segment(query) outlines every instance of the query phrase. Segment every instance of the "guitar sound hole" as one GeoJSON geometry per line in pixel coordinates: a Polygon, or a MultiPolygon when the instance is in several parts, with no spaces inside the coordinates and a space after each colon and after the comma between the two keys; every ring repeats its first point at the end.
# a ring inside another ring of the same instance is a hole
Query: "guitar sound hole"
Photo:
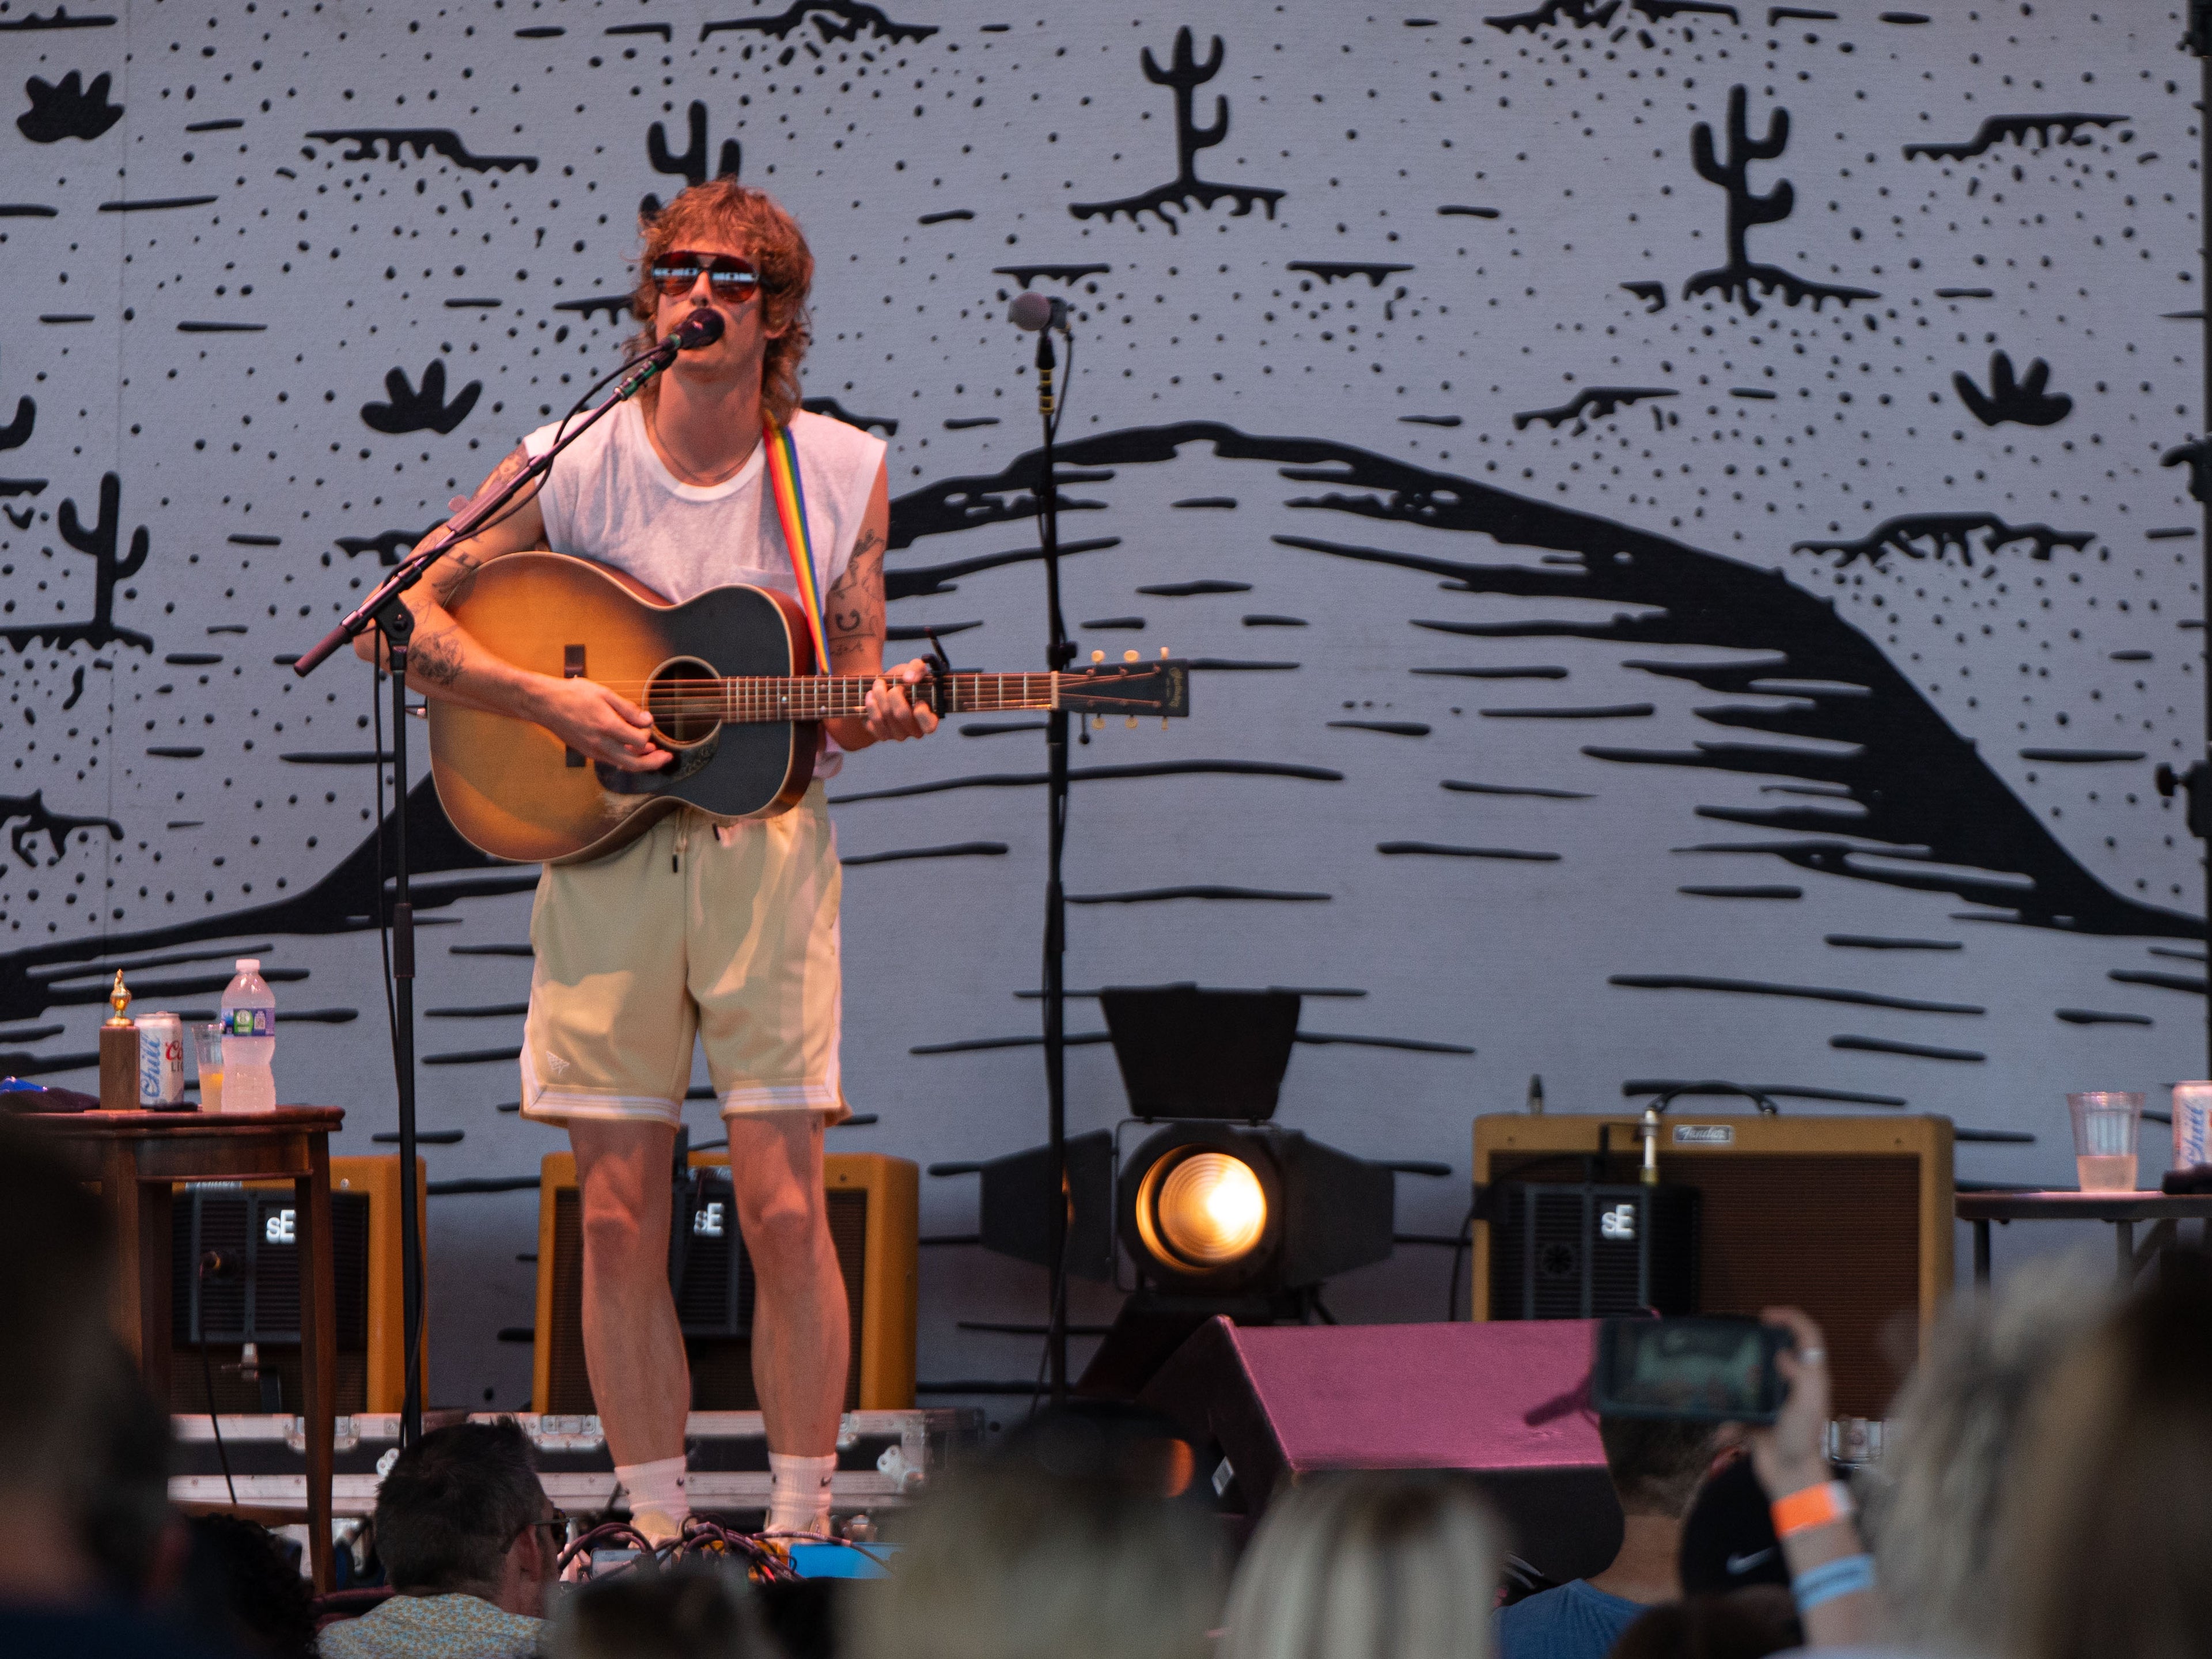
{"type": "Polygon", "coordinates": [[[673,749],[694,745],[712,735],[720,724],[720,679],[710,665],[695,658],[680,658],[662,664],[648,683],[645,708],[654,718],[655,729],[665,746],[673,749]]]}

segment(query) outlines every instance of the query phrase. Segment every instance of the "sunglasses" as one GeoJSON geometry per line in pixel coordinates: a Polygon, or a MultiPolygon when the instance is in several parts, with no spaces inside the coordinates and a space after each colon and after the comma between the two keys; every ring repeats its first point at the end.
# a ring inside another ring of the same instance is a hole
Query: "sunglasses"
{"type": "Polygon", "coordinates": [[[542,1530],[547,1534],[547,1547],[556,1554],[565,1544],[567,1522],[565,1516],[557,1515],[526,1524],[511,1536],[502,1549],[510,1548],[516,1540],[528,1534],[542,1530]]]}
{"type": "Polygon", "coordinates": [[[679,298],[691,291],[702,271],[708,276],[711,291],[718,296],[741,301],[759,288],[760,276],[750,261],[732,256],[709,255],[685,250],[672,250],[652,263],[647,274],[661,296],[679,298]]]}

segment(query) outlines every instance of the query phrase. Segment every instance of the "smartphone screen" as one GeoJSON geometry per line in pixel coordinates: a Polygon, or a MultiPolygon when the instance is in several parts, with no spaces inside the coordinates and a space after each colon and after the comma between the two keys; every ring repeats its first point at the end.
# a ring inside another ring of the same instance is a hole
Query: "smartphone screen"
{"type": "Polygon", "coordinates": [[[1591,1389],[1593,1407],[1602,1415],[1764,1424],[1774,1420],[1786,1390],[1773,1366],[1774,1354],[1789,1341],[1787,1332],[1747,1318],[1695,1317],[1607,1320],[1601,1324],[1591,1389]]]}

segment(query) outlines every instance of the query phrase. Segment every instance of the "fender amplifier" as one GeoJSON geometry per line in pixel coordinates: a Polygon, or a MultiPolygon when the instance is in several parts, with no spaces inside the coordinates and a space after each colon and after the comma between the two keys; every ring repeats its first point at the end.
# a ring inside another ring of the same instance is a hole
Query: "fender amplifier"
{"type": "MultiPolygon", "coordinates": [[[[914,1401],[918,1241],[918,1165],[875,1154],[830,1154],[823,1159],[829,1224],[848,1301],[851,1359],[842,1404],[846,1411],[908,1408],[914,1401]]],[[[751,1370],[752,1267],[738,1226],[725,1151],[689,1153],[686,1176],[675,1184],[669,1268],[691,1374],[693,1411],[759,1410],[751,1370]]],[[[542,1165],[532,1397],[535,1412],[561,1415],[595,1414],[581,1333],[581,1209],[572,1153],[546,1155],[542,1165]]]]}
{"type": "MultiPolygon", "coordinates": [[[[1769,1116],[1697,1111],[1681,1102],[1662,1121],[1658,1158],[1661,1187],[1692,1189],[1697,1194],[1697,1306],[1700,1312],[1754,1315],[1768,1305],[1799,1305],[1822,1325],[1828,1342],[1836,1415],[1881,1419],[1916,1351],[1918,1329],[1935,1316],[1953,1284],[1953,1126],[1943,1116],[1769,1116]]],[[[1599,1187],[1636,1190],[1641,1146],[1636,1115],[1514,1115],[1478,1116],[1473,1127],[1476,1185],[1591,1180],[1599,1187]]],[[[1472,1316],[1478,1321],[1508,1316],[1515,1308],[1510,1282],[1501,1297],[1499,1253],[1515,1243],[1496,1221],[1479,1222],[1474,1231],[1472,1316]]]]}
{"type": "MultiPolygon", "coordinates": [[[[291,1182],[179,1184],[173,1207],[171,1410],[181,1413],[299,1413],[303,1407],[300,1348],[300,1261],[291,1182]],[[221,1277],[205,1278],[198,1271],[204,1251],[222,1252],[230,1267],[221,1277]],[[244,1359],[248,1343],[255,1349],[252,1364],[244,1359]]],[[[398,1227],[398,1164],[396,1155],[332,1158],[330,1179],[336,1291],[336,1410],[341,1414],[400,1411],[404,1373],[398,1227]]],[[[418,1218],[425,1214],[418,1181],[418,1218]]]]}

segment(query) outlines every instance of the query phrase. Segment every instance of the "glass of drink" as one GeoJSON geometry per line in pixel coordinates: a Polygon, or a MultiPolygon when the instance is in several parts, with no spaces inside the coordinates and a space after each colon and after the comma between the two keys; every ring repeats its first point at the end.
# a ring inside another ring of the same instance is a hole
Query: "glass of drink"
{"type": "Polygon", "coordinates": [[[2068,1094],[2076,1150],[2078,1182],[2081,1191],[2133,1191],[2136,1186],[2138,1129],[2144,1096],[2139,1091],[2088,1091],[2068,1094]]]}
{"type": "Polygon", "coordinates": [[[222,1109],[222,1028],[217,1021],[190,1025],[196,1072],[200,1085],[199,1109],[204,1112],[220,1112],[222,1109]]]}

